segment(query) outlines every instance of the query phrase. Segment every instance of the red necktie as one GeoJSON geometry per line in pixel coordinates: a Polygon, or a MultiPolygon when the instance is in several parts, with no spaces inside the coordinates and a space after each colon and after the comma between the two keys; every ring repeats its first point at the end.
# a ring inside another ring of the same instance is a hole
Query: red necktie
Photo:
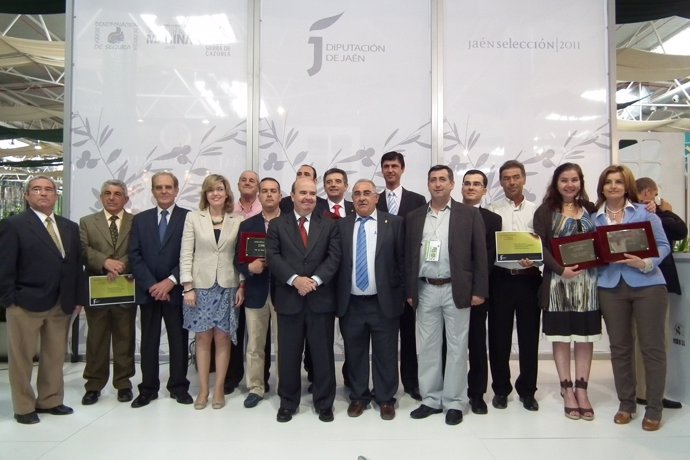
{"type": "Polygon", "coordinates": [[[299,220],[299,230],[302,241],[305,248],[307,247],[308,241],[308,235],[305,226],[306,221],[307,221],[306,217],[302,216],[299,220]]]}
{"type": "Polygon", "coordinates": [[[341,217],[339,210],[340,210],[341,206],[337,204],[334,204],[333,207],[333,213],[336,219],[340,219],[341,217]]]}

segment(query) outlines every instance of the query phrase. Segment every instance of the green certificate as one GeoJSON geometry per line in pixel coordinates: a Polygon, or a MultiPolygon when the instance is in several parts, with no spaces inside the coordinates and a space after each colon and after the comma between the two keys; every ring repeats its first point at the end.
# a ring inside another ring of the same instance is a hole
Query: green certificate
{"type": "Polygon", "coordinates": [[[542,261],[543,257],[541,240],[538,235],[528,232],[513,232],[501,231],[496,233],[496,262],[511,262],[526,259],[534,261],[542,261]]]}
{"type": "Polygon", "coordinates": [[[135,303],[135,282],[134,277],[130,274],[125,274],[119,276],[112,281],[108,280],[108,276],[93,276],[89,277],[89,306],[101,306],[114,304],[135,303]]]}

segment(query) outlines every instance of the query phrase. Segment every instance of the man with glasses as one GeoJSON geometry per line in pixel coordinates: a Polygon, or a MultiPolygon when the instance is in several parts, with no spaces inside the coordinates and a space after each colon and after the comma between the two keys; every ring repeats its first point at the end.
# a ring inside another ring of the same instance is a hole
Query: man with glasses
{"type": "Polygon", "coordinates": [[[85,300],[81,250],[78,224],[54,214],[53,210],[58,198],[56,186],[53,180],[46,176],[36,176],[28,181],[24,189],[28,210],[0,222],[0,246],[3,252],[0,267],[0,305],[6,306],[8,345],[9,378],[15,420],[21,424],[34,424],[40,421],[38,414],[67,415],[73,413],[73,409],[63,404],[64,392],[63,365],[71,316],[75,311],[79,311],[85,300]],[[31,385],[34,354],[40,337],[40,345],[36,396],[31,385]]]}

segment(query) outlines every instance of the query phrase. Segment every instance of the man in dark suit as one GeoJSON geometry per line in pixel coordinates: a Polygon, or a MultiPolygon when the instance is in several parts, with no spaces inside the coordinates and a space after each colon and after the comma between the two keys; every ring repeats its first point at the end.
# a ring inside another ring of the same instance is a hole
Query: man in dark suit
{"type": "Polygon", "coordinates": [[[338,311],[348,364],[347,371],[351,389],[348,416],[355,417],[361,415],[373,397],[379,406],[381,419],[390,420],[395,416],[395,395],[398,389],[397,344],[399,318],[402,313],[404,298],[403,252],[404,238],[403,219],[375,209],[378,199],[375,185],[371,180],[359,179],[352,190],[357,212],[338,222],[341,238],[342,256],[337,285],[338,311]],[[373,392],[369,390],[369,354],[370,344],[372,351],[373,392]]]}
{"type": "Polygon", "coordinates": [[[328,212],[336,219],[343,218],[355,212],[353,202],[345,199],[344,196],[348,188],[348,179],[345,171],[338,168],[331,168],[325,172],[323,178],[324,186],[327,196],[327,200],[328,212]]]}
{"type": "MultiPolygon", "coordinates": [[[[313,166],[304,164],[299,167],[296,173],[296,180],[303,178],[310,178],[316,185],[317,181],[317,171],[313,166]]],[[[288,213],[293,211],[294,205],[291,196],[286,196],[281,199],[280,208],[282,213],[288,213]]],[[[319,215],[323,215],[323,212],[329,212],[327,200],[317,196],[316,199],[315,210],[319,215]]]]}
{"type": "Polygon", "coordinates": [[[335,221],[331,219],[324,219],[316,210],[316,185],[310,178],[302,178],[293,183],[291,195],[294,203],[294,211],[285,213],[269,223],[266,247],[267,262],[275,281],[276,312],[278,316],[279,340],[278,354],[280,407],[277,416],[279,422],[288,422],[298,410],[301,389],[300,366],[303,344],[306,337],[312,351],[313,369],[313,402],[321,421],[328,422],[333,420],[333,403],[335,395],[334,357],[333,353],[335,298],[334,280],[340,263],[340,237],[335,221]]]}
{"type": "MultiPolygon", "coordinates": [[[[377,209],[395,215],[405,218],[409,212],[426,204],[425,198],[420,194],[404,189],[401,185],[401,177],[405,170],[405,162],[404,157],[401,153],[393,151],[384,154],[381,159],[381,170],[386,183],[386,188],[379,196],[377,209]]],[[[416,340],[415,312],[409,304],[405,304],[403,312],[400,318],[400,375],[404,390],[415,400],[421,401],[421,396],[419,391],[416,340]]]]}
{"type": "Polygon", "coordinates": [[[8,346],[9,378],[15,420],[22,424],[39,423],[38,412],[64,416],[74,412],[71,408],[63,404],[64,392],[63,366],[71,314],[84,303],[84,280],[78,228],[77,224],[54,214],[53,209],[58,198],[55,182],[47,176],[36,176],[25,184],[25,199],[29,209],[0,222],[0,245],[3,249],[0,265],[0,305],[6,306],[8,346]],[[37,396],[33,390],[31,384],[34,357],[40,336],[40,360],[38,365],[37,396]]]}
{"type": "Polygon", "coordinates": [[[190,404],[194,401],[188,391],[189,383],[187,378],[188,356],[188,331],[182,327],[182,287],[179,283],[180,278],[179,261],[184,223],[188,210],[175,205],[175,200],[179,191],[178,179],[170,172],[160,172],[152,175],[152,191],[158,207],[139,213],[133,219],[129,258],[136,283],[136,299],[141,311],[141,361],[142,381],[139,387],[139,394],[132,403],[132,408],[144,407],[157,397],[160,386],[159,375],[159,353],[161,329],[161,320],[165,321],[170,357],[169,363],[170,373],[167,386],[171,396],[180,404],[190,404]]]}
{"type": "MultiPolygon", "coordinates": [[[[489,299],[487,301],[470,309],[470,323],[468,343],[469,359],[468,386],[468,395],[472,412],[476,414],[484,414],[488,412],[483,396],[487,389],[488,375],[488,368],[486,338],[486,327],[489,299]]],[[[490,274],[496,258],[495,233],[502,229],[502,220],[500,216],[480,206],[481,200],[485,194],[488,183],[488,179],[482,171],[474,169],[466,172],[463,178],[462,189],[463,203],[478,208],[484,224],[486,233],[487,260],[490,274]]]]}
{"type": "MultiPolygon", "coordinates": [[[[246,358],[246,369],[248,394],[244,402],[244,407],[253,408],[262,400],[268,387],[269,370],[271,362],[271,333],[277,337],[277,321],[271,284],[271,278],[265,257],[256,259],[250,262],[240,262],[240,244],[236,244],[235,266],[245,276],[245,300],[242,308],[245,309],[247,337],[246,358]]],[[[266,234],[269,222],[280,215],[279,203],[281,197],[280,184],[274,179],[269,177],[261,180],[258,185],[259,191],[258,198],[262,208],[261,213],[241,222],[239,229],[239,239],[246,233],[266,234]]]]}
{"type": "Polygon", "coordinates": [[[407,301],[416,309],[420,340],[419,377],[422,404],[410,414],[412,418],[421,419],[446,410],[445,424],[455,425],[461,422],[467,406],[467,353],[470,313],[469,308],[481,305],[488,295],[488,270],[484,224],[478,209],[451,200],[451,193],[454,187],[453,172],[447,165],[435,165],[428,172],[428,183],[431,200],[428,206],[416,209],[407,215],[405,244],[407,301]],[[448,348],[445,369],[442,368],[441,337],[444,328],[448,348]]]}
{"type": "MultiPolygon", "coordinates": [[[[113,354],[113,386],[118,390],[117,399],[121,402],[131,401],[133,397],[130,378],[136,373],[134,364],[136,304],[129,303],[86,307],[87,326],[86,365],[84,370],[85,388],[82,404],[89,405],[96,403],[109,379],[111,337],[113,354]]],[[[111,179],[103,183],[100,196],[104,210],[84,217],[80,221],[80,236],[84,262],[88,276],[107,276],[109,281],[113,281],[120,275],[131,273],[128,254],[130,233],[133,216],[123,209],[129,199],[126,184],[119,180],[111,179]]]]}

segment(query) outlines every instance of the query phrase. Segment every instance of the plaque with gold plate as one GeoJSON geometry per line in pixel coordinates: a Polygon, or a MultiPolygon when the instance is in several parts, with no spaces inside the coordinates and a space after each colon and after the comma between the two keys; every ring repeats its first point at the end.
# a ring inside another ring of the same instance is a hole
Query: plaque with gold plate
{"type": "Polygon", "coordinates": [[[249,263],[260,258],[265,258],[266,254],[266,234],[257,232],[241,232],[239,239],[239,252],[238,263],[249,263]]]}

